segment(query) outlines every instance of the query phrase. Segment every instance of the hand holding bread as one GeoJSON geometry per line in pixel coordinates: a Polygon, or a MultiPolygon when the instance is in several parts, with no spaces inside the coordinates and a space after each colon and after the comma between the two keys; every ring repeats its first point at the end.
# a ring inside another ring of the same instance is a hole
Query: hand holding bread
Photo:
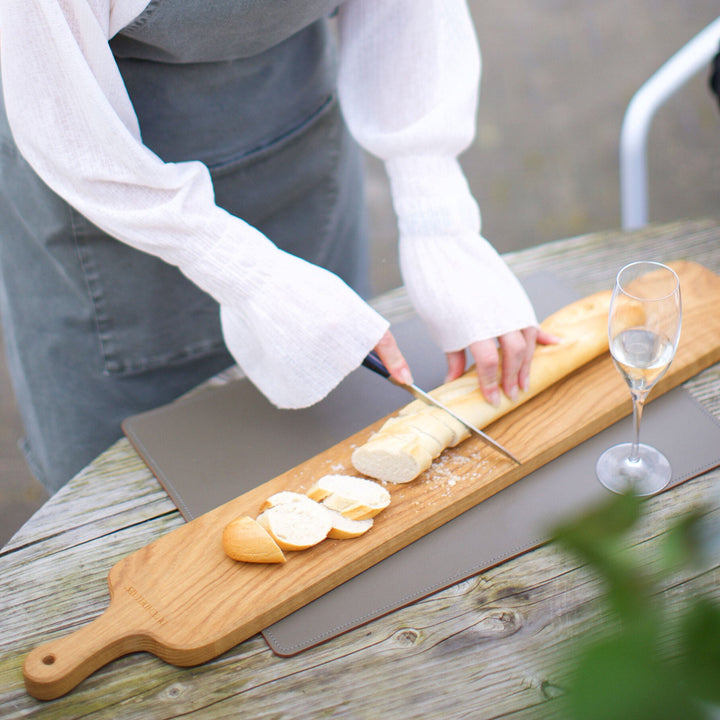
{"type": "MultiPolygon", "coordinates": [[[[430,393],[472,425],[483,428],[602,353],[608,349],[607,322],[611,291],[600,292],[568,305],[546,319],[540,326],[542,331],[560,339],[557,344],[539,345],[535,348],[527,390],[521,391],[514,401],[503,395],[496,406],[491,405],[483,398],[474,369],[469,370],[457,379],[443,385],[430,393]]],[[[404,483],[412,480],[429,468],[433,461],[448,447],[454,446],[469,436],[467,429],[448,415],[417,400],[402,408],[398,415],[390,418],[368,441],[353,452],[352,463],[355,469],[362,474],[390,483],[404,483]]]]}

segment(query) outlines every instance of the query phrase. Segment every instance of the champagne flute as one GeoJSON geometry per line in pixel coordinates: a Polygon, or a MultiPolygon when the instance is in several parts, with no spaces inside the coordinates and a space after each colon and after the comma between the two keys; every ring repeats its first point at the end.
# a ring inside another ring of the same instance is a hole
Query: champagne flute
{"type": "Polygon", "coordinates": [[[611,491],[619,493],[631,492],[637,495],[651,495],[660,491],[669,483],[672,469],[666,457],[656,449],[640,442],[640,426],[645,401],[651,389],[664,374],[671,363],[675,353],[680,334],[682,312],[679,279],[673,270],[657,262],[642,261],[632,263],[622,268],[617,275],[609,312],[608,328],[610,351],[615,365],[629,386],[633,404],[634,440],[614,446],[605,451],[597,461],[596,472],[601,483],[611,491]]]}

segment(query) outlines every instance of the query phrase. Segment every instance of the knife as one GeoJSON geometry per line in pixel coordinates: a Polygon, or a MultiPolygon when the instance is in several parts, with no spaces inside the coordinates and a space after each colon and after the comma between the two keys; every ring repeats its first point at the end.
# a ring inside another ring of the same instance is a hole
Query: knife
{"type": "Polygon", "coordinates": [[[522,464],[520,460],[500,444],[485,433],[460,417],[454,412],[417,386],[411,383],[403,383],[393,378],[375,351],[371,351],[363,361],[362,365],[407,391],[418,399],[447,413],[462,424],[474,434],[478,436],[518,464],[522,464]]]}

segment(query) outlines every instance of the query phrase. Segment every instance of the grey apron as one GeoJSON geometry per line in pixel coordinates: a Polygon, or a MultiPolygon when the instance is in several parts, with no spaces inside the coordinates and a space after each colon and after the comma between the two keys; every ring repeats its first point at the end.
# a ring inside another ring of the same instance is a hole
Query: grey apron
{"type": "MultiPolygon", "coordinates": [[[[336,100],[334,47],[327,17],[339,0],[214,0],[152,0],[143,13],[111,40],[110,44],[139,119],[143,142],[166,161],[201,160],[211,169],[217,204],[262,230],[277,246],[337,273],[364,296],[368,292],[361,158],[343,123],[336,100]]],[[[2,112],[0,116],[0,300],[9,365],[37,476],[53,491],[119,437],[123,417],[168,402],[232,362],[222,340],[216,303],[172,266],[107,236],[46,187],[19,155],[2,112]]]]}

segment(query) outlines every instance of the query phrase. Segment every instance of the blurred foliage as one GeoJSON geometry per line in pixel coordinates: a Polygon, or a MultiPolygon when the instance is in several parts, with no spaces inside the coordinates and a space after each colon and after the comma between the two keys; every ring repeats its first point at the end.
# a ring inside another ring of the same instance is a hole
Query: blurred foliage
{"type": "Polygon", "coordinates": [[[687,513],[669,527],[659,539],[660,551],[651,578],[647,559],[643,562],[642,549],[631,542],[630,535],[641,519],[646,501],[632,495],[617,495],[601,506],[556,528],[553,539],[582,560],[603,581],[604,597],[609,613],[604,629],[598,637],[577,640],[569,650],[570,684],[565,699],[565,717],[569,720],[700,720],[720,716],[720,605],[712,598],[701,595],[685,598],[670,609],[667,595],[658,590],[677,573],[703,564],[702,521],[707,511],[698,510],[687,513]]]}

